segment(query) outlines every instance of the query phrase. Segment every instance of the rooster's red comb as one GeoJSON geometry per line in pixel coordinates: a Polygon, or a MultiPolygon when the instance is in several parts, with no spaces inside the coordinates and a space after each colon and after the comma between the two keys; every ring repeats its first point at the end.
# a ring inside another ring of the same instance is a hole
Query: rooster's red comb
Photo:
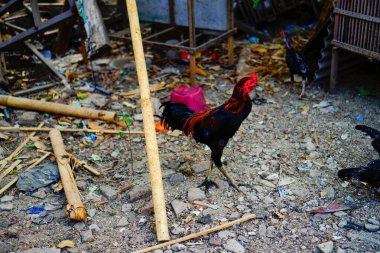
{"type": "Polygon", "coordinates": [[[252,72],[251,71],[250,75],[253,82],[256,83],[258,82],[258,78],[257,75],[252,72]]]}

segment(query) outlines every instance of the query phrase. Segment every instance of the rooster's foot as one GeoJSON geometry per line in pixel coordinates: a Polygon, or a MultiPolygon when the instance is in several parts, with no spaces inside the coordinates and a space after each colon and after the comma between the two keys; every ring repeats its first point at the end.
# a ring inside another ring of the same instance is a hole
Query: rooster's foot
{"type": "Polygon", "coordinates": [[[205,187],[205,191],[208,192],[210,188],[214,186],[214,187],[219,188],[219,185],[210,179],[206,178],[203,183],[198,186],[199,187],[203,187],[203,186],[205,187]]]}

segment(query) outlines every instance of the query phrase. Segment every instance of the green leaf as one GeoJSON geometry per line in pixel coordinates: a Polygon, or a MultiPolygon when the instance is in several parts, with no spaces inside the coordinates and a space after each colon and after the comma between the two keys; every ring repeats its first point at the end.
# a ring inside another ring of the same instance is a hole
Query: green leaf
{"type": "Polygon", "coordinates": [[[36,148],[35,144],[29,144],[25,147],[32,149],[35,149],[36,148]]]}
{"type": "Polygon", "coordinates": [[[125,135],[125,132],[121,131],[117,132],[117,134],[121,136],[125,135]]]}
{"type": "Polygon", "coordinates": [[[128,118],[125,118],[125,122],[128,126],[129,125],[131,124],[131,120],[130,117],[126,117],[128,118]]]}

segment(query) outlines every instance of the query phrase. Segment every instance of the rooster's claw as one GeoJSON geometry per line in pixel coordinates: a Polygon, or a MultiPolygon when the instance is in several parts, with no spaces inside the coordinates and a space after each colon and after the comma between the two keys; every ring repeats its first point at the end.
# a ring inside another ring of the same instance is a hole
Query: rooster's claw
{"type": "Polygon", "coordinates": [[[209,188],[213,187],[211,186],[216,186],[214,187],[219,188],[219,185],[213,181],[209,179],[206,178],[203,183],[198,186],[199,187],[203,187],[203,186],[205,187],[205,191],[208,192],[209,188]]]}

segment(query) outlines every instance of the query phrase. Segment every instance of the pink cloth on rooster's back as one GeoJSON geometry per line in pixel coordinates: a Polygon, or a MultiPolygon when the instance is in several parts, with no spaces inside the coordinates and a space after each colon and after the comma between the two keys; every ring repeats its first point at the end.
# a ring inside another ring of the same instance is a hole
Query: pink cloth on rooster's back
{"type": "Polygon", "coordinates": [[[196,112],[208,109],[208,107],[206,103],[203,91],[201,87],[189,87],[186,85],[182,85],[178,87],[171,93],[171,96],[170,101],[184,104],[189,108],[195,111],[196,112]]]}

